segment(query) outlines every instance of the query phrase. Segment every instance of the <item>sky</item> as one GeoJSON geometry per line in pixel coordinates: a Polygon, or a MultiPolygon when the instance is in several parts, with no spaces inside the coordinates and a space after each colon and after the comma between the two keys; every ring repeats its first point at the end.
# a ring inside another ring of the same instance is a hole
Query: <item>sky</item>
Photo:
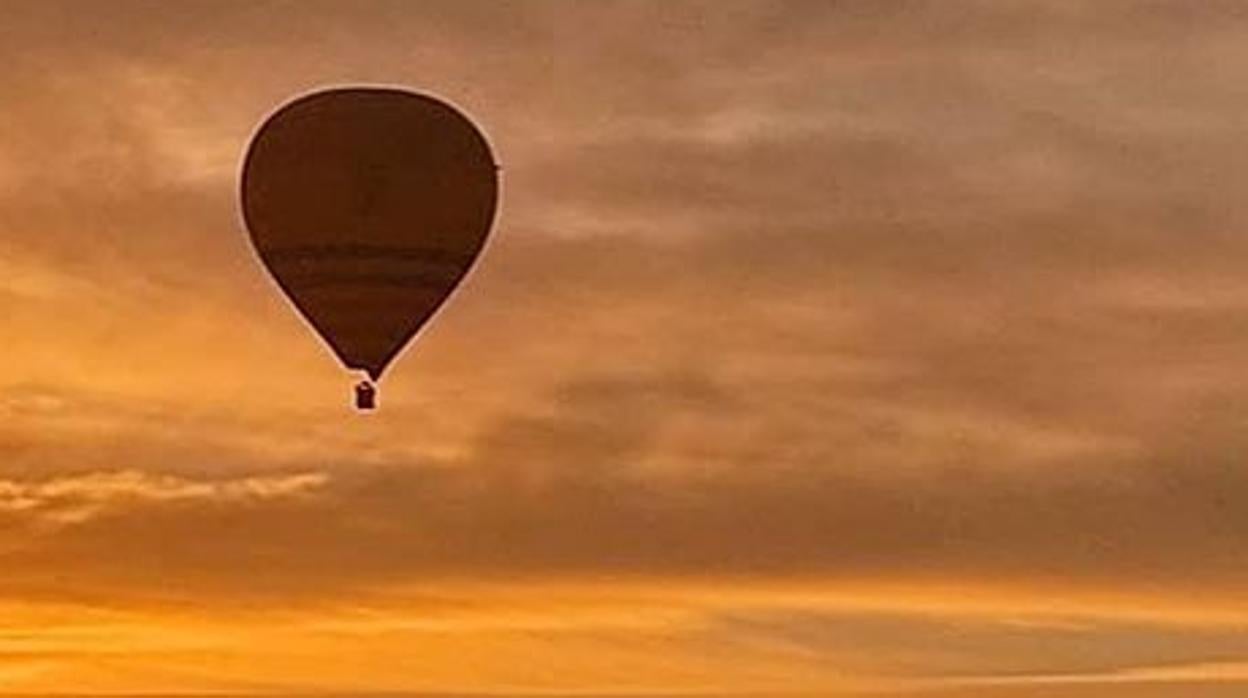
{"type": "Polygon", "coordinates": [[[1248,202],[1248,7],[1228,0],[982,0],[327,2],[5,0],[0,11],[0,693],[407,693],[988,698],[1225,698],[1248,688],[1248,202]],[[450,100],[482,126],[502,167],[502,201],[490,244],[462,288],[386,374],[376,414],[350,410],[352,380],[278,292],[249,246],[237,204],[237,173],[249,137],[274,108],[313,89],[351,84],[402,85],[450,100]]]}

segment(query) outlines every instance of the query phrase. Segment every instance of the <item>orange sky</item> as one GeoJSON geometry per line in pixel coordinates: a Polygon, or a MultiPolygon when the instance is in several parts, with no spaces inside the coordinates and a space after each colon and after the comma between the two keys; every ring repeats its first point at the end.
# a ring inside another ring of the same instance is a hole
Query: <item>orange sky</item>
{"type": "Polygon", "coordinates": [[[715,2],[8,2],[0,15],[0,693],[366,691],[1035,698],[1224,698],[1248,689],[1248,238],[1248,89],[1248,11],[1230,0],[715,2]],[[493,241],[461,292],[387,375],[378,414],[353,413],[347,376],[276,291],[249,248],[234,198],[238,163],[252,130],[276,105],[315,87],[364,82],[426,89],[460,106],[485,129],[503,166],[503,201],[493,241]]]}

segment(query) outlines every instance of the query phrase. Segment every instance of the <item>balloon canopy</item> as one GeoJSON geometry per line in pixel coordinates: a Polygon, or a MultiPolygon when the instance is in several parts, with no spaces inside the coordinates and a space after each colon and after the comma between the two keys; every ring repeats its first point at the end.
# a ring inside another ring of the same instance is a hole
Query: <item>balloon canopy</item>
{"type": "Polygon", "coordinates": [[[484,245],[494,217],[498,193],[497,168],[487,142],[472,122],[456,109],[434,97],[390,88],[344,88],[318,92],[295,99],[272,114],[255,134],[244,160],[241,188],[242,212],[254,247],[266,267],[294,305],[348,368],[366,371],[374,381],[448,297],[472,265],[484,245]]]}

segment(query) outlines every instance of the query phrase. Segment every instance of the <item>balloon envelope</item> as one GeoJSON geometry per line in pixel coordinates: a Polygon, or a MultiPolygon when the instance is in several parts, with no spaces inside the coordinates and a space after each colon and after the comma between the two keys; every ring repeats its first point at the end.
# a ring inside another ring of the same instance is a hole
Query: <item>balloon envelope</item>
{"type": "Polygon", "coordinates": [[[255,250],[284,292],[347,367],[366,371],[374,380],[453,291],[478,256],[489,233],[497,202],[497,168],[485,138],[462,113],[433,97],[389,88],[345,88],[319,92],[293,100],[269,117],[254,136],[244,162],[241,191],[243,215],[255,250]]]}

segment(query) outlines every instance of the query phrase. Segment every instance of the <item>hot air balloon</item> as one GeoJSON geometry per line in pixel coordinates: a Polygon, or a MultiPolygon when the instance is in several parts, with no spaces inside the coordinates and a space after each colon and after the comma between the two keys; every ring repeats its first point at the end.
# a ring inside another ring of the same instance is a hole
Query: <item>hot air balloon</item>
{"type": "Polygon", "coordinates": [[[241,209],[253,245],[263,263],[291,302],[347,368],[366,372],[367,378],[357,385],[357,409],[372,409],[376,383],[394,358],[448,298],[478,257],[489,234],[498,198],[498,169],[484,135],[459,110],[431,96],[393,88],[358,87],[325,90],[300,97],[275,111],[256,132],[247,151],[241,177],[241,209]]]}

